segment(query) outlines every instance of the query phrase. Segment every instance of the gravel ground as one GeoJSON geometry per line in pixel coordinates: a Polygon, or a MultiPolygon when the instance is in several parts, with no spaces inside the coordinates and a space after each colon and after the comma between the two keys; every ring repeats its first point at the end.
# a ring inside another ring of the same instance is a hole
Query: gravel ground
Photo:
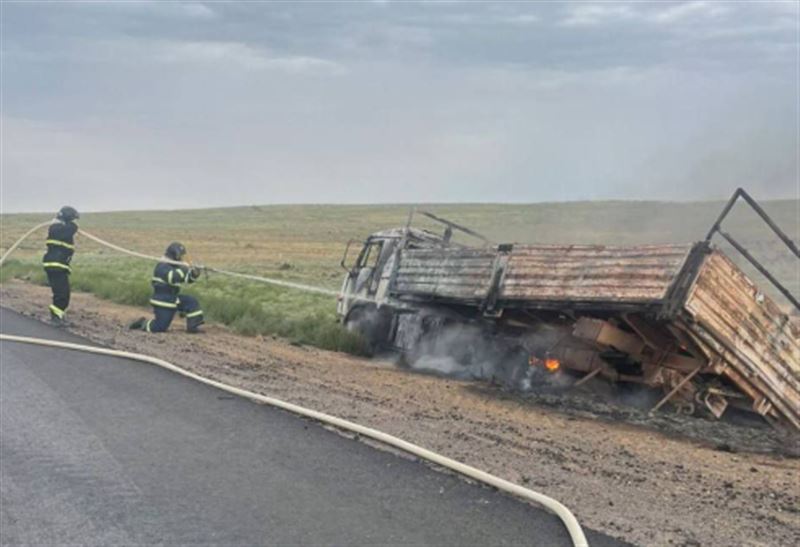
{"type": "MultiPolygon", "coordinates": [[[[563,501],[587,526],[625,540],[644,545],[800,545],[800,461],[797,457],[798,437],[783,438],[766,427],[737,425],[663,414],[653,418],[633,408],[616,405],[591,395],[576,393],[565,397],[552,394],[514,395],[487,384],[455,380],[401,370],[387,361],[369,360],[292,345],[269,337],[241,337],[217,325],[208,325],[204,335],[185,335],[178,320],[169,334],[153,335],[125,329],[126,324],[143,314],[141,309],[108,303],[86,294],[74,294],[70,312],[71,331],[108,346],[155,355],[210,378],[303,405],[386,431],[507,479],[529,486],[563,501]]],[[[12,280],[1,287],[2,305],[27,315],[45,318],[50,289],[12,280]]]]}

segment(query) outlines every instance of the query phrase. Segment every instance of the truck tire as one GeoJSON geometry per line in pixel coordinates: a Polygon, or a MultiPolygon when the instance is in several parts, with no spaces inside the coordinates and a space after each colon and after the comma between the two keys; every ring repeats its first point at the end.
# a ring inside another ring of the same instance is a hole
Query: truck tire
{"type": "Polygon", "coordinates": [[[349,331],[358,333],[364,340],[368,354],[372,356],[377,354],[386,349],[388,345],[389,332],[391,327],[392,312],[387,308],[378,309],[375,305],[367,305],[353,308],[345,319],[344,325],[349,331]]]}

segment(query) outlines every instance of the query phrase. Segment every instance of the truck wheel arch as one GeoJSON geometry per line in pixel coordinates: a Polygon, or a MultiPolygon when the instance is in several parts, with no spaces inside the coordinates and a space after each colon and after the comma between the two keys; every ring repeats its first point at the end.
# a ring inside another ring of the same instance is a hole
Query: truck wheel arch
{"type": "Polygon", "coordinates": [[[369,352],[373,354],[387,347],[392,323],[393,311],[389,306],[383,306],[379,308],[374,304],[370,303],[354,306],[348,313],[342,323],[348,330],[359,333],[367,343],[369,352]]]}

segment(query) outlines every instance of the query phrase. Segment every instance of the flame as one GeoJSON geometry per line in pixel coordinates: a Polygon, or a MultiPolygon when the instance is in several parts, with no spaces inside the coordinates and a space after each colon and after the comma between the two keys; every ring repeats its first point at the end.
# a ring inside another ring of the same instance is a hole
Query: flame
{"type": "Polygon", "coordinates": [[[536,355],[529,355],[529,366],[533,367],[536,366],[542,366],[547,372],[553,373],[559,370],[561,365],[560,361],[555,358],[547,357],[543,359],[535,356],[536,355]]]}
{"type": "Polygon", "coordinates": [[[544,366],[547,371],[553,373],[559,370],[561,364],[559,360],[554,358],[548,358],[544,360],[544,366]]]}

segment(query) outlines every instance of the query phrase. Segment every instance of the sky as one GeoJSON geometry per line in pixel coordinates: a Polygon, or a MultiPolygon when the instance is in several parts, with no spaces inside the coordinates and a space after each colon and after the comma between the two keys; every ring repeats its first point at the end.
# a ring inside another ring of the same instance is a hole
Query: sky
{"type": "Polygon", "coordinates": [[[542,202],[593,199],[724,200],[740,185],[760,199],[800,198],[800,15],[798,2],[355,2],[14,2],[2,1],[2,180],[0,209],[5,212],[56,210],[66,202],[82,210],[157,209],[280,203],[542,202]]]}

